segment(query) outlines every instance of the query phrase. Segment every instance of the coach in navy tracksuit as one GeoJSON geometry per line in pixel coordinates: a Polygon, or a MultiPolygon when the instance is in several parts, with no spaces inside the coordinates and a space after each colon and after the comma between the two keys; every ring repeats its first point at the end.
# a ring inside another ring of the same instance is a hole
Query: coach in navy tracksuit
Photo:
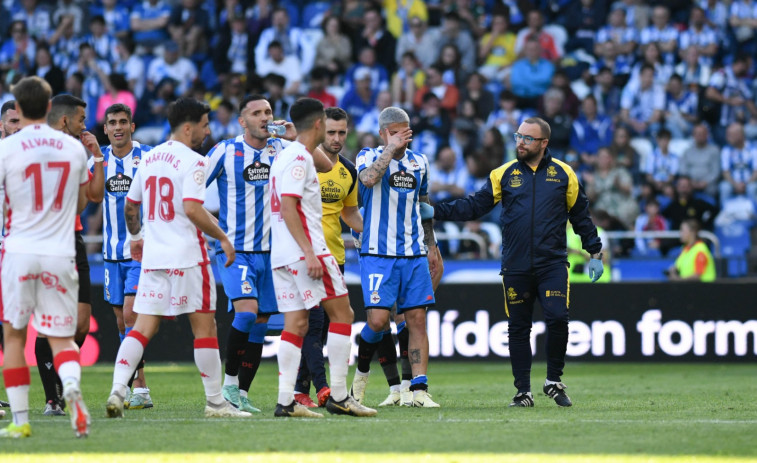
{"type": "Polygon", "coordinates": [[[475,193],[465,198],[435,206],[434,219],[441,220],[467,221],[482,217],[501,201],[500,223],[503,237],[502,268],[506,312],[509,319],[509,346],[515,385],[518,391],[510,406],[532,407],[534,403],[530,385],[530,374],[532,358],[530,339],[534,301],[538,298],[543,308],[547,329],[547,378],[543,390],[561,406],[571,406],[571,401],[564,391],[565,386],[561,381],[568,338],[569,304],[569,290],[566,233],[567,219],[571,221],[574,231],[581,236],[584,249],[592,255],[589,266],[592,281],[596,281],[603,272],[601,249],[602,245],[590,216],[588,201],[575,173],[568,165],[552,157],[547,149],[551,130],[549,125],[541,118],[529,118],[522,123],[514,135],[517,146],[517,158],[492,171],[485,186],[475,193]]]}

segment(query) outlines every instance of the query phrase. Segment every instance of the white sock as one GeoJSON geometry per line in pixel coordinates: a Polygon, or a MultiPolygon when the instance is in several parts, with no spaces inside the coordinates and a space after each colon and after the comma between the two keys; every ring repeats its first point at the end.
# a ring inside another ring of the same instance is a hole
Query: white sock
{"type": "Polygon", "coordinates": [[[357,376],[368,377],[370,373],[370,371],[368,372],[361,372],[358,368],[357,370],[356,368],[355,373],[357,376]]]}
{"type": "Polygon", "coordinates": [[[150,391],[149,388],[145,387],[146,388],[134,388],[133,391],[134,394],[149,394],[150,391]]]}
{"type": "Polygon", "coordinates": [[[224,400],[221,389],[221,364],[217,338],[197,338],[194,343],[194,357],[196,365],[201,374],[207,402],[210,404],[218,406],[223,404],[224,400]]]}
{"type": "Polygon", "coordinates": [[[403,380],[401,381],[400,390],[409,390],[409,389],[411,385],[411,381],[409,380],[403,380]]]}
{"type": "Polygon", "coordinates": [[[231,376],[225,373],[224,378],[223,386],[239,386],[239,383],[238,376],[231,376]]]}
{"type": "Polygon", "coordinates": [[[137,365],[140,361],[144,352],[144,344],[138,340],[136,336],[130,335],[136,331],[132,330],[129,336],[127,336],[121,344],[117,354],[113,377],[113,386],[110,394],[116,394],[123,399],[126,395],[129,389],[127,386],[137,365]]]}
{"type": "Polygon", "coordinates": [[[54,363],[57,373],[61,380],[64,396],[67,391],[73,388],[79,389],[79,387],[81,376],[81,368],[79,356],[79,352],[75,350],[65,350],[58,353],[54,359],[54,363]]]}
{"type": "Polygon", "coordinates": [[[557,381],[551,381],[547,379],[546,381],[545,379],[545,386],[552,385],[552,384],[556,384],[559,382],[557,381]]]}
{"type": "Polygon", "coordinates": [[[29,420],[28,413],[29,406],[29,402],[28,398],[30,385],[25,385],[23,386],[7,387],[6,390],[7,396],[10,404],[13,417],[13,421],[18,427],[30,421],[29,420]]]}
{"type": "Polygon", "coordinates": [[[351,348],[351,343],[349,333],[351,333],[351,324],[331,323],[327,337],[327,344],[330,375],[330,381],[331,395],[334,401],[340,402],[347,397],[347,386],[346,386],[348,370],[348,365],[351,348]]]}
{"type": "Polygon", "coordinates": [[[248,396],[248,391],[246,391],[242,389],[240,389],[240,397],[244,397],[247,398],[248,396]]]}
{"type": "Polygon", "coordinates": [[[301,351],[303,338],[283,330],[277,356],[279,369],[279,382],[278,403],[282,405],[286,406],[292,403],[294,399],[294,388],[301,358],[301,351]]]}
{"type": "Polygon", "coordinates": [[[390,387],[390,392],[400,392],[400,385],[393,385],[391,386],[390,387]]]}

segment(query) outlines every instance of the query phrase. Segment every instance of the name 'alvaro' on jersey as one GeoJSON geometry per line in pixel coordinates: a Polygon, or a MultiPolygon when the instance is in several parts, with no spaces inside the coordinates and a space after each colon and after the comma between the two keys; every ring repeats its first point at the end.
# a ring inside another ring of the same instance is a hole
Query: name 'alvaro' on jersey
{"type": "Polygon", "coordinates": [[[213,181],[217,181],[220,202],[219,225],[228,236],[237,252],[270,252],[270,228],[269,183],[271,165],[277,153],[283,150],[290,142],[277,138],[269,138],[265,147],[259,150],[252,147],[243,140],[245,136],[241,135],[233,139],[225,140],[217,144],[208,155],[210,166],[206,185],[210,185],[213,181]]]}
{"type": "MultiPolygon", "coordinates": [[[[106,261],[126,261],[131,259],[127,228],[124,216],[124,208],[126,197],[140,162],[144,154],[153,148],[152,146],[141,144],[136,141],[132,141],[133,150],[121,159],[113,155],[111,145],[102,148],[105,183],[103,206],[103,256],[106,261]]],[[[88,162],[89,171],[94,173],[94,161],[91,157],[88,162]]]]}
{"type": "MultiPolygon", "coordinates": [[[[392,159],[381,181],[369,189],[360,182],[359,189],[361,204],[364,208],[364,228],[360,254],[394,257],[406,257],[425,256],[424,234],[419,209],[419,197],[428,195],[428,177],[429,165],[427,157],[423,154],[406,149],[403,157],[398,160],[392,159]]],[[[383,151],[383,147],[365,148],[357,155],[356,162],[358,174],[376,161],[383,151]]]]}

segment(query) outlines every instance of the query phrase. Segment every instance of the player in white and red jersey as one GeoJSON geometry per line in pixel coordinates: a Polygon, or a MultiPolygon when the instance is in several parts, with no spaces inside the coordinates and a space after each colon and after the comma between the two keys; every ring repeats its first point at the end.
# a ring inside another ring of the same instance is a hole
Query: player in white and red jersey
{"type": "Polygon", "coordinates": [[[109,417],[123,417],[124,401],[129,382],[149,340],[157,333],[162,317],[188,314],[194,336],[194,358],[201,375],[206,397],[205,417],[246,417],[252,414],[235,409],[223,399],[221,388],[221,367],[214,314],[216,302],[215,284],[203,232],[218,240],[231,265],[236,257],[233,245],[204,207],[207,160],[194,151],[209,134],[208,104],[189,98],[180,98],[168,106],[168,119],[171,129],[171,140],[154,148],[143,158],[131,184],[124,212],[131,242],[131,256],[142,264],[134,306],[137,317],[134,327],[121,344],[116,359],[112,391],[107,401],[106,411],[109,417]],[[140,218],[140,204],[143,208],[144,240],[140,218]]]}
{"type": "Polygon", "coordinates": [[[325,115],[322,103],[312,98],[303,98],[294,103],[290,111],[290,117],[298,133],[297,140],[278,154],[271,170],[271,263],[278,308],[284,314],[285,322],[278,353],[279,377],[279,393],[275,416],[322,417],[294,400],[294,390],[301,354],[303,339],[308,329],[308,311],[320,303],[331,320],[327,341],[330,369],[331,395],[325,405],[329,413],[359,416],[374,416],[377,412],[360,404],[347,394],[346,381],[351,343],[351,326],[354,316],[349,300],[346,285],[335,258],[330,253],[323,234],[320,186],[311,153],[323,142],[325,134],[325,115]]]}
{"type": "Polygon", "coordinates": [[[8,204],[8,232],[4,242],[2,271],[2,307],[0,311],[5,338],[4,379],[13,415],[13,422],[0,431],[0,437],[27,437],[31,435],[28,412],[30,376],[24,352],[28,324],[33,314],[32,324],[37,331],[47,336],[53,355],[53,362],[63,385],[63,395],[70,410],[71,422],[77,437],[88,436],[90,418],[81,396],[81,367],[78,347],[74,341],[77,317],[78,278],[75,266],[74,228],[75,216],[86,203],[86,184],[88,180],[85,149],[78,141],[46,125],[46,116],[50,108],[51,89],[48,83],[37,77],[28,77],[20,81],[13,89],[22,129],[13,137],[0,141],[0,183],[4,186],[8,204]]]}

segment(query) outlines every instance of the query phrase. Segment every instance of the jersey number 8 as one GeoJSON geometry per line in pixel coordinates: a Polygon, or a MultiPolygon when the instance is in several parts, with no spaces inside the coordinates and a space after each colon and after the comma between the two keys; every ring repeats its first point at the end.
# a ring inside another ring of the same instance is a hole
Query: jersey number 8
{"type": "Polygon", "coordinates": [[[165,177],[150,176],[145,183],[145,189],[149,191],[148,220],[155,221],[156,200],[159,198],[158,212],[161,219],[165,222],[171,222],[175,216],[175,212],[173,203],[174,187],[170,179],[165,177]]]}

